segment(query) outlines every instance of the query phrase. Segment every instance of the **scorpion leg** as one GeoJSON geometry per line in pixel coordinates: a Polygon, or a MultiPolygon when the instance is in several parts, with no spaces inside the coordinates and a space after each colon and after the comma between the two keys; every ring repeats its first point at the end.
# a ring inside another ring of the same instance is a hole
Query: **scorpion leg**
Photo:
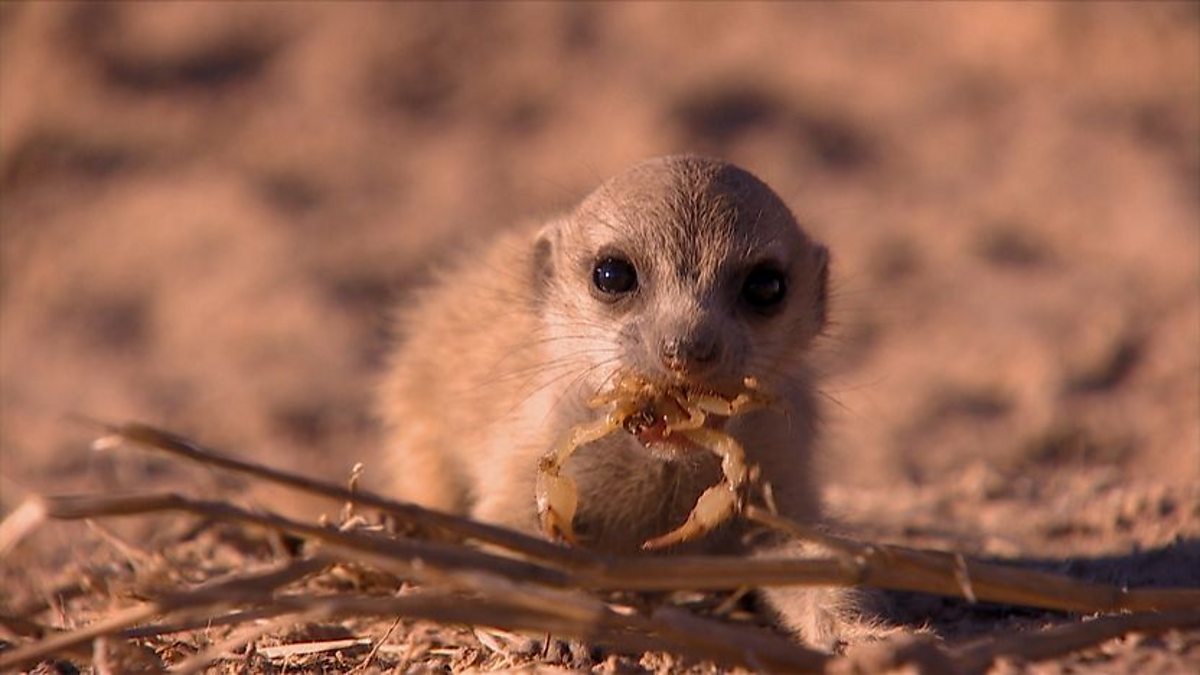
{"type": "Polygon", "coordinates": [[[681,397],[674,396],[667,399],[678,410],[673,410],[664,416],[665,420],[665,429],[666,435],[677,432],[695,429],[702,427],[707,419],[706,411],[699,406],[681,397]]]}
{"type": "Polygon", "coordinates": [[[645,380],[628,373],[624,373],[607,389],[598,393],[588,401],[588,407],[599,408],[609,404],[632,400],[638,398],[639,394],[645,387],[645,380]]]}
{"type": "Polygon", "coordinates": [[[707,489],[699,498],[693,510],[683,525],[672,531],[644,542],[641,548],[649,550],[662,548],[694,539],[714,529],[730,517],[737,510],[739,495],[728,483],[723,482],[707,489]]]}
{"type": "Polygon", "coordinates": [[[711,414],[718,414],[722,417],[732,417],[744,412],[772,405],[772,398],[758,390],[758,382],[751,377],[746,377],[746,390],[730,400],[717,394],[692,394],[688,399],[689,408],[711,414]]]}
{"type": "Polygon", "coordinates": [[[748,475],[743,448],[731,435],[715,430],[701,427],[680,432],[691,441],[721,457],[724,479],[719,483],[707,489],[699,498],[684,524],[672,531],[643,543],[643,549],[656,549],[691,540],[701,536],[718,527],[740,509],[741,491],[748,475]]]}

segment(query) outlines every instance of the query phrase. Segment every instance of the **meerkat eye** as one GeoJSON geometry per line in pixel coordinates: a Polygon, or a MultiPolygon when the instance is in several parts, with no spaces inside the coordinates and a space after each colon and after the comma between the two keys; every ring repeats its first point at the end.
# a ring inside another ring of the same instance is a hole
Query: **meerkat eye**
{"type": "Polygon", "coordinates": [[[764,266],[758,266],[751,270],[743,283],[741,294],[744,301],[753,308],[761,312],[771,310],[780,304],[786,295],[786,280],[784,274],[776,269],[764,266]]]}
{"type": "Polygon", "coordinates": [[[593,269],[593,283],[598,290],[607,295],[615,296],[629,293],[637,288],[638,282],[636,269],[630,261],[620,257],[608,256],[598,259],[593,269]]]}

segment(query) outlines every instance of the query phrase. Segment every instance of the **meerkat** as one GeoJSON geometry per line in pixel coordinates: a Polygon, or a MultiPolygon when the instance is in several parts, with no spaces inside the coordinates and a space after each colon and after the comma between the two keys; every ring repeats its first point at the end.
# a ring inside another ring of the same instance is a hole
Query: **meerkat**
{"type": "MultiPolygon", "coordinates": [[[[534,492],[538,460],[571,429],[598,416],[587,401],[622,372],[634,371],[662,381],[718,392],[737,392],[748,375],[774,396],[781,411],[761,410],[730,418],[725,430],[744,446],[748,464],[759,466],[781,514],[810,524],[821,517],[811,458],[819,415],[808,357],[812,343],[826,324],[829,257],[826,248],[805,233],[781,198],[754,175],[730,163],[689,155],[648,160],[605,182],[572,210],[549,221],[515,229],[452,263],[405,308],[378,402],[387,431],[385,490],[419,504],[534,533],[541,533],[534,492]]],[[[579,487],[575,531],[580,545],[611,553],[635,553],[647,539],[672,529],[687,518],[701,493],[722,478],[719,457],[659,443],[645,446],[632,434],[616,433],[578,448],[564,467],[579,487]]],[[[836,642],[846,603],[840,592],[793,589],[767,592],[767,599],[784,625],[809,643],[827,647],[836,642]]],[[[732,522],[673,551],[769,555],[771,550],[744,550],[740,526],[732,522]]]]}

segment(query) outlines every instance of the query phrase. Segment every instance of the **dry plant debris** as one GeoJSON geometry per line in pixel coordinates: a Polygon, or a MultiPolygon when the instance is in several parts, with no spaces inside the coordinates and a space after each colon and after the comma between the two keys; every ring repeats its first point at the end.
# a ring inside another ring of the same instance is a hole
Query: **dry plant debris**
{"type": "Polygon", "coordinates": [[[932,672],[981,672],[1002,659],[1038,660],[1069,653],[1124,635],[1200,627],[1200,588],[1128,589],[967,559],[960,554],[862,543],[813,530],[752,505],[742,515],[766,527],[814,541],[832,553],[828,558],[751,560],[705,556],[621,558],[556,545],[539,538],[238,460],[152,427],[134,424],[108,428],[104,443],[129,442],[380,512],[408,529],[406,536],[391,536],[359,516],[345,517],[340,527],[302,522],[275,514],[172,494],[32,498],[0,524],[0,554],[12,550],[48,519],[67,520],[183,512],[214,526],[256,527],[304,541],[302,554],[266,556],[245,569],[188,567],[185,557],[170,561],[119,543],[128,565],[99,571],[95,579],[63,590],[57,602],[7,609],[0,620],[12,643],[0,652],[0,670],[27,667],[52,658],[91,660],[99,673],[170,669],[188,673],[232,663],[251,670],[267,662],[304,668],[322,659],[320,667],[348,672],[384,658],[397,667],[412,663],[422,649],[453,669],[509,667],[537,649],[529,635],[552,635],[606,646],[618,653],[662,653],[670,667],[701,662],[766,671],[835,672],[911,665],[932,672]],[[858,585],[1108,616],[1017,634],[999,634],[959,647],[943,647],[927,637],[892,639],[843,657],[810,650],[763,628],[702,616],[657,596],[638,596],[637,592],[704,591],[785,585],[858,585]],[[424,622],[474,627],[469,636],[477,649],[438,648],[409,639],[405,647],[383,644],[402,620],[415,634],[424,622]],[[53,628],[44,616],[54,611],[67,612],[75,599],[90,599],[104,610],[70,629],[53,628]],[[371,620],[388,628],[377,641],[351,628],[371,620]],[[271,645],[277,636],[299,626],[293,639],[271,645]],[[327,621],[343,621],[332,633],[319,630],[327,621]]]}

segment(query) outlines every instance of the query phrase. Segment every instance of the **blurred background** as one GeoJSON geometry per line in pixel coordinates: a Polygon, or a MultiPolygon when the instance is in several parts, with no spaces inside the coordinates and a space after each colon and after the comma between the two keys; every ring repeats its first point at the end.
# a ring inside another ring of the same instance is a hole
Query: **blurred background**
{"type": "Polygon", "coordinates": [[[1192,486],[1200,479],[1200,9],[1197,3],[628,4],[5,3],[0,6],[0,506],[6,512],[30,491],[165,487],[188,481],[192,469],[131,454],[90,454],[91,430],[64,420],[69,413],[161,424],[246,456],[327,476],[343,475],[379,443],[370,401],[387,343],[387,312],[448,252],[514,223],[568,208],[602,179],[647,156],[688,151],[720,156],[742,164],[775,187],[834,256],[834,325],[817,355],[829,401],[825,469],[845,489],[917,487],[950,495],[1103,469],[1106,481],[1192,486]]]}

